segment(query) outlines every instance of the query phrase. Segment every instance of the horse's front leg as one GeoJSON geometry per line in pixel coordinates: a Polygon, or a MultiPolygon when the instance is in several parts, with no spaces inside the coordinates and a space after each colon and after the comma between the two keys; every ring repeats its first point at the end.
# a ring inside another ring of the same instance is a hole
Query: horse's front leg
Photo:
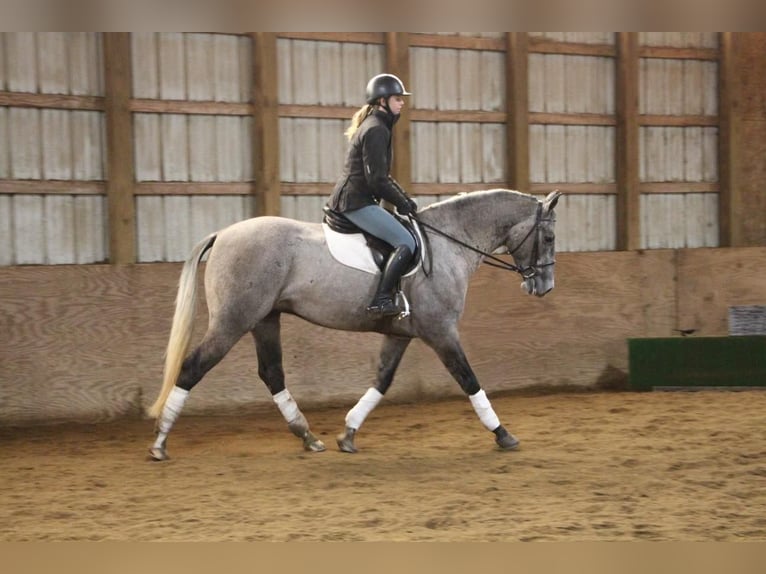
{"type": "Polygon", "coordinates": [[[480,386],[476,377],[469,364],[456,333],[446,340],[436,341],[426,341],[435,351],[445,366],[458,383],[469,399],[477,415],[484,426],[494,434],[497,445],[504,450],[513,450],[519,447],[519,440],[504,428],[494,410],[485,392],[480,386]]]}
{"type": "Polygon", "coordinates": [[[384,339],[380,353],[376,384],[374,387],[370,387],[351,410],[347,414],[345,420],[345,431],[336,437],[339,449],[343,452],[354,453],[358,451],[354,443],[355,435],[368,415],[379,403],[390,386],[403,355],[411,341],[411,338],[398,337],[387,335],[384,339]]]}
{"type": "Polygon", "coordinates": [[[258,359],[258,369],[259,375],[271,392],[274,401],[287,423],[289,430],[303,441],[304,450],[315,452],[322,452],[327,448],[310,430],[309,423],[286,387],[283,367],[280,334],[280,313],[273,313],[258,323],[252,332],[255,342],[258,359]]]}

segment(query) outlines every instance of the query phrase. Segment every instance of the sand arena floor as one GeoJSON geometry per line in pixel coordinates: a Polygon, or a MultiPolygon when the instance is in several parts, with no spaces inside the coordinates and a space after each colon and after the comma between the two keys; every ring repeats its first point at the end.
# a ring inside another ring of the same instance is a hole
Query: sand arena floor
{"type": "Polygon", "coordinates": [[[0,429],[0,541],[128,540],[133,541],[577,541],[651,540],[658,541],[766,541],[766,392],[726,392],[707,391],[668,393],[579,393],[493,397],[493,405],[505,425],[523,441],[520,451],[498,452],[491,434],[481,427],[467,400],[379,406],[356,437],[360,452],[354,455],[337,452],[333,437],[342,428],[345,408],[306,412],[313,429],[329,446],[325,453],[305,453],[276,411],[227,417],[181,417],[169,438],[170,462],[148,462],[146,454],[153,435],[153,421],[135,419],[97,425],[72,424],[0,429]]]}

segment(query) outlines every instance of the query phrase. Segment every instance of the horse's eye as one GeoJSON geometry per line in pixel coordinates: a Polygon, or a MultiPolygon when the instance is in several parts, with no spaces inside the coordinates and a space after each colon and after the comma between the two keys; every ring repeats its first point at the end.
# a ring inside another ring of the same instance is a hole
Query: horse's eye
{"type": "Polygon", "coordinates": [[[554,242],[554,236],[544,236],[544,242],[548,244],[550,244],[554,242]]]}

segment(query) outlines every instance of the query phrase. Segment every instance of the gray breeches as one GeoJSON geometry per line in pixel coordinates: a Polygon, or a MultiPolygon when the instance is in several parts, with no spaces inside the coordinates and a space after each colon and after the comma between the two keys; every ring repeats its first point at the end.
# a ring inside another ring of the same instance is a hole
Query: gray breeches
{"type": "Polygon", "coordinates": [[[414,253],[416,246],[415,240],[409,232],[399,222],[394,216],[383,208],[377,205],[371,205],[356,210],[343,213],[344,216],[351,221],[358,227],[390,244],[395,248],[404,245],[408,247],[411,253],[414,253]]]}

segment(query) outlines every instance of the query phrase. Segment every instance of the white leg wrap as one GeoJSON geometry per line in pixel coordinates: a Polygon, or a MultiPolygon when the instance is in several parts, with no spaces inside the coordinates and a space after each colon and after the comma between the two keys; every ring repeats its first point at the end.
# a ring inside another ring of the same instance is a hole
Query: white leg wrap
{"type": "Polygon", "coordinates": [[[470,401],[481,422],[488,430],[492,431],[500,426],[500,422],[489,401],[484,390],[483,389],[473,395],[469,396],[470,401]]]}
{"type": "Polygon", "coordinates": [[[296,402],[287,389],[284,390],[274,395],[273,394],[273,399],[288,424],[293,423],[302,416],[302,414],[296,402]]]}
{"type": "Polygon", "coordinates": [[[161,448],[165,441],[171,429],[178,417],[189,395],[189,391],[175,386],[168,396],[157,424],[158,433],[154,445],[156,447],[161,448]]]}
{"type": "Polygon", "coordinates": [[[375,388],[369,388],[352,409],[347,414],[345,421],[347,427],[357,430],[359,429],[368,415],[379,403],[384,396],[375,388]]]}

